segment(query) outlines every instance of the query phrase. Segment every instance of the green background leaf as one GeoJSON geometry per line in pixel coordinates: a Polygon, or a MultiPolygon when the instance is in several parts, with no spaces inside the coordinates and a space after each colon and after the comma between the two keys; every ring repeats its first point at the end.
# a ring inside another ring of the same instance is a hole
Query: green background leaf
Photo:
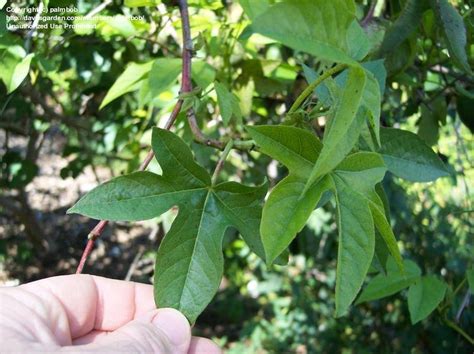
{"type": "Polygon", "coordinates": [[[444,35],[449,52],[453,59],[459,66],[463,70],[468,73],[472,72],[468,62],[466,51],[466,45],[467,41],[466,34],[466,30],[464,24],[463,19],[453,6],[446,0],[432,0],[432,6],[434,9],[436,16],[444,35]]]}
{"type": "Polygon", "coordinates": [[[353,1],[343,0],[328,1],[324,0],[307,0],[291,1],[287,0],[272,6],[252,21],[252,27],[254,31],[276,40],[294,49],[312,54],[321,59],[353,65],[357,62],[350,58],[346,38],[347,31],[355,17],[355,9],[353,1]]]}
{"type": "Polygon", "coordinates": [[[408,307],[409,309],[411,322],[414,324],[422,320],[431,314],[444,298],[447,289],[447,285],[436,277],[431,275],[429,276],[424,276],[414,284],[410,286],[408,293],[408,307]]]}
{"type": "Polygon", "coordinates": [[[367,301],[371,301],[383,298],[394,294],[408,287],[419,279],[421,275],[421,270],[413,261],[407,260],[404,261],[404,265],[405,273],[401,273],[393,258],[389,257],[387,263],[387,274],[380,274],[373,278],[362,291],[356,303],[359,304],[367,301]]]}
{"type": "Polygon", "coordinates": [[[398,129],[386,128],[381,128],[381,137],[382,145],[379,151],[382,155],[389,171],[397,176],[413,182],[424,182],[433,181],[440,177],[448,176],[449,175],[445,166],[441,160],[417,135],[410,132],[398,129]]]}

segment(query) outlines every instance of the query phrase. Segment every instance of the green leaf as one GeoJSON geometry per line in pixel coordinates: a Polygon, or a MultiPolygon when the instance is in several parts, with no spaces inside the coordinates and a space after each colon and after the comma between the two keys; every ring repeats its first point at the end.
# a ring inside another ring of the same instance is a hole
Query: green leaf
{"type": "Polygon", "coordinates": [[[374,252],[375,238],[373,222],[368,205],[358,194],[353,192],[349,187],[337,178],[335,178],[336,200],[337,204],[339,237],[338,254],[336,278],[336,317],[343,316],[347,311],[350,305],[355,298],[361,287],[371,263],[374,252]]]}
{"type": "MultiPolygon", "coordinates": [[[[367,113],[367,119],[370,129],[374,135],[378,145],[380,145],[380,124],[381,102],[381,84],[385,85],[386,72],[378,67],[375,68],[378,78],[367,68],[373,68],[370,62],[362,65],[365,68],[366,80],[362,96],[360,105],[366,109],[367,113]]],[[[342,89],[347,82],[348,70],[346,70],[339,75],[338,75],[335,81],[342,89]]]]}
{"type": "Polygon", "coordinates": [[[264,207],[260,229],[268,263],[287,247],[301,229],[320,200],[330,190],[334,191],[338,213],[339,243],[336,289],[336,313],[338,317],[344,314],[360,289],[373,258],[375,245],[375,226],[382,232],[384,241],[398,264],[399,268],[403,268],[401,258],[394,235],[386,218],[383,205],[374,188],[382,179],[386,171],[382,158],[378,153],[363,152],[349,155],[332,171],[305,190],[314,165],[319,160],[318,155],[321,150],[321,144],[317,138],[306,130],[285,126],[260,126],[246,128],[261,151],[287,166],[290,174],[272,190],[264,207]]]}
{"type": "Polygon", "coordinates": [[[323,179],[318,183],[314,184],[307,192],[302,194],[306,180],[296,175],[290,174],[275,187],[266,202],[263,213],[261,227],[262,241],[265,249],[266,259],[269,265],[288,247],[297,234],[302,230],[315,207],[321,199],[324,192],[328,191],[331,187],[327,178],[323,179]]]}
{"type": "Polygon", "coordinates": [[[7,95],[17,89],[27,76],[29,72],[31,60],[35,56],[32,53],[27,55],[24,49],[18,45],[6,45],[4,50],[0,50],[0,78],[4,83],[7,89],[7,95]]]}
{"type": "Polygon", "coordinates": [[[379,59],[379,60],[368,61],[361,64],[364,68],[365,69],[373,74],[379,85],[380,93],[381,96],[383,96],[385,90],[385,86],[387,74],[386,68],[385,68],[383,59],[379,59]]]}
{"type": "Polygon", "coordinates": [[[3,8],[6,4],[7,0],[0,0],[0,10],[4,9],[3,8]]]}
{"type": "Polygon", "coordinates": [[[347,36],[347,40],[349,55],[354,59],[359,61],[363,59],[368,53],[370,49],[371,45],[368,37],[363,29],[359,24],[357,20],[354,20],[351,24],[348,29],[347,36]]]}
{"type": "Polygon", "coordinates": [[[462,17],[450,3],[446,0],[432,0],[431,2],[439,24],[441,28],[447,44],[448,50],[454,61],[461,69],[468,73],[472,73],[466,52],[466,46],[467,40],[466,35],[466,31],[462,17]]]}
{"type": "MultiPolygon", "coordinates": [[[[195,60],[192,64],[192,77],[193,81],[195,81],[197,85],[203,89],[205,89],[215,80],[216,72],[214,68],[203,60],[195,60]]],[[[177,60],[181,61],[180,59],[177,60]]]]}
{"type": "Polygon", "coordinates": [[[239,0],[240,5],[241,5],[244,10],[245,13],[249,18],[252,21],[258,16],[266,11],[270,6],[270,4],[268,0],[261,0],[257,1],[253,0],[239,0]]]}
{"type": "MultiPolygon", "coordinates": [[[[343,316],[360,289],[373,258],[375,245],[374,221],[380,231],[381,219],[385,220],[385,214],[374,214],[374,198],[378,197],[375,191],[375,185],[381,181],[386,171],[382,158],[377,153],[360,152],[348,156],[330,175],[333,181],[335,191],[338,214],[339,242],[337,275],[336,280],[336,316],[343,316]]],[[[403,268],[399,251],[392,232],[393,241],[390,236],[384,235],[388,248],[397,261],[399,267],[403,268]]]]}
{"type": "Polygon", "coordinates": [[[134,7],[144,7],[155,6],[161,3],[161,0],[125,0],[124,3],[125,6],[133,8],[134,7]]]}
{"type": "Polygon", "coordinates": [[[218,289],[223,271],[222,241],[226,229],[232,226],[238,230],[251,249],[263,258],[264,252],[259,233],[260,222],[262,210],[261,205],[267,189],[267,184],[255,187],[249,187],[233,182],[212,185],[209,173],[195,162],[191,151],[184,141],[169,131],[154,127],[152,137],[153,150],[163,172],[161,176],[148,172],[138,172],[116,178],[95,188],[76,203],[67,213],[79,213],[97,219],[130,221],[149,219],[160,215],[174,206],[178,206],[179,212],[168,233],[163,240],[157,253],[155,273],[155,302],[160,307],[173,307],[183,312],[192,324],[211,300],[218,289]]]}
{"type": "Polygon", "coordinates": [[[112,86],[108,91],[101,104],[99,109],[101,109],[114,100],[119,97],[126,93],[131,92],[137,90],[139,86],[137,85],[148,73],[153,65],[153,61],[150,61],[142,64],[134,63],[130,63],[125,70],[117,79],[112,86]]]}
{"type": "Polygon", "coordinates": [[[405,5],[396,21],[392,24],[385,34],[384,39],[379,50],[379,56],[384,56],[388,53],[395,50],[398,46],[414,32],[418,26],[421,20],[422,14],[426,9],[425,1],[421,0],[407,0],[405,5]]]}
{"type": "Polygon", "coordinates": [[[414,324],[422,320],[431,314],[441,302],[445,295],[447,289],[447,285],[436,277],[437,276],[424,276],[414,284],[410,286],[408,293],[408,306],[410,315],[411,323],[414,324]]]}
{"type": "Polygon", "coordinates": [[[386,214],[384,210],[383,203],[377,194],[374,194],[371,202],[369,202],[369,206],[373,217],[375,226],[380,235],[383,239],[389,251],[395,259],[399,267],[403,270],[402,260],[394,233],[393,232],[390,223],[388,222],[386,214]]]}
{"type": "Polygon", "coordinates": [[[264,208],[260,230],[265,251],[267,263],[271,264],[277,256],[283,252],[302,228],[324,192],[329,189],[328,180],[323,180],[314,186],[306,193],[302,194],[306,180],[305,176],[309,174],[321,148],[321,144],[314,134],[302,129],[286,126],[259,126],[257,127],[246,127],[251,136],[259,146],[261,151],[278,160],[289,168],[290,174],[274,188],[267,201],[264,208]]]}
{"type": "Polygon", "coordinates": [[[246,128],[249,132],[251,136],[257,143],[261,151],[287,166],[291,173],[300,176],[306,176],[310,173],[315,162],[321,150],[322,145],[315,135],[306,130],[298,128],[286,126],[259,126],[253,127],[247,126],[246,128]]]}
{"type": "Polygon", "coordinates": [[[338,103],[328,131],[323,140],[323,147],[309,178],[306,188],[308,188],[321,177],[328,173],[344,159],[346,155],[350,152],[357,140],[362,126],[361,122],[365,117],[362,116],[363,112],[359,110],[366,79],[365,71],[359,67],[351,67],[348,72],[348,76],[340,99],[338,103]]]}
{"type": "Polygon", "coordinates": [[[321,0],[302,0],[296,1],[286,0],[270,7],[252,21],[252,29],[256,32],[278,41],[291,48],[312,54],[321,59],[353,65],[357,64],[350,56],[347,41],[347,33],[355,17],[355,6],[352,0],[335,0],[331,1],[321,0]]]}
{"type": "MultiPolygon", "coordinates": [[[[161,58],[142,64],[132,63],[127,66],[126,70],[122,73],[109,90],[100,107],[103,108],[112,101],[126,93],[136,91],[141,87],[144,80],[148,81],[149,88],[153,96],[155,96],[167,89],[176,82],[181,71],[181,59],[175,58],[161,58]]],[[[205,88],[214,80],[215,70],[208,64],[202,61],[193,61],[192,70],[192,78],[201,88],[205,88]]]]}
{"type": "Polygon", "coordinates": [[[413,261],[407,260],[404,261],[404,265],[405,273],[401,273],[393,258],[388,258],[387,265],[387,274],[379,274],[371,280],[363,290],[357,300],[356,304],[379,299],[392,295],[408,287],[415,282],[420,279],[421,274],[421,270],[413,261]]]}
{"type": "Polygon", "coordinates": [[[19,62],[14,68],[10,82],[7,85],[7,93],[10,93],[17,89],[27,76],[29,72],[30,66],[31,61],[35,54],[30,53],[19,62]]]}
{"type": "Polygon", "coordinates": [[[152,97],[155,97],[170,87],[174,83],[176,82],[181,72],[181,62],[179,59],[171,58],[160,58],[155,60],[152,66],[148,76],[148,81],[152,97]]]}
{"type": "Polygon", "coordinates": [[[233,110],[232,99],[233,95],[224,85],[216,81],[214,84],[221,116],[223,121],[226,126],[228,125],[232,116],[233,110]]]}
{"type": "Polygon", "coordinates": [[[446,124],[447,108],[446,100],[444,96],[440,96],[428,104],[421,104],[421,117],[419,123],[418,135],[430,146],[434,145],[438,142],[439,136],[439,128],[441,124],[446,124]]]}
{"type": "Polygon", "coordinates": [[[448,176],[449,174],[444,164],[438,156],[415,134],[404,130],[388,128],[381,128],[381,139],[382,145],[378,152],[382,155],[388,170],[397,176],[413,182],[424,182],[433,181],[440,177],[448,176]]]}
{"type": "MultiPolygon", "coordinates": [[[[325,106],[330,106],[333,100],[330,90],[324,81],[314,89],[314,93],[318,99],[318,101],[322,102],[325,106]]],[[[317,80],[319,76],[314,70],[303,63],[302,66],[305,78],[309,84],[317,80]]]]}

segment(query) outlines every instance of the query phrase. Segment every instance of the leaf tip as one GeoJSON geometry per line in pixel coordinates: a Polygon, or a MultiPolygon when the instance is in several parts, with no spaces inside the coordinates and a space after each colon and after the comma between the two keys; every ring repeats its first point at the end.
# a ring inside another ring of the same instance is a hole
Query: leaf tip
{"type": "Polygon", "coordinates": [[[76,205],[73,205],[73,206],[68,209],[67,208],[66,214],[73,214],[77,213],[76,210],[76,205]]]}

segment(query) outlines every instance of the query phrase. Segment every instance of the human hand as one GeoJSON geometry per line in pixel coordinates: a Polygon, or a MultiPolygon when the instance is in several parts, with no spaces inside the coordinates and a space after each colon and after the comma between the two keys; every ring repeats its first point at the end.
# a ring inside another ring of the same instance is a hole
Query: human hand
{"type": "Polygon", "coordinates": [[[88,353],[92,352],[109,353],[155,353],[164,354],[197,353],[216,354],[221,353],[220,349],[211,341],[205,338],[191,337],[191,330],[187,319],[179,312],[173,309],[156,309],[153,298],[153,290],[151,285],[121,281],[88,275],[70,275],[49,278],[12,288],[0,288],[0,337],[2,344],[0,351],[4,353],[63,352],[88,353]]]}

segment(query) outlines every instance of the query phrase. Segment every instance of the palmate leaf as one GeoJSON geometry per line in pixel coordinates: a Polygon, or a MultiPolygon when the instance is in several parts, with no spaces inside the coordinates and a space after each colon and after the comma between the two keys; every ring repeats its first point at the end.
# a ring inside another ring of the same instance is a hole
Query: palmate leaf
{"type": "Polygon", "coordinates": [[[190,149],[181,139],[172,133],[162,129],[154,128],[152,139],[153,151],[163,171],[162,176],[147,172],[138,172],[115,178],[99,186],[80,199],[68,212],[81,214],[98,219],[130,221],[150,219],[159,215],[175,206],[179,206],[179,213],[161,244],[157,254],[155,274],[155,300],[158,307],[172,307],[178,309],[193,323],[211,300],[218,289],[223,270],[222,241],[225,230],[231,226],[236,228],[253,251],[263,258],[264,253],[259,233],[259,226],[262,212],[261,205],[267,189],[266,184],[256,187],[249,187],[233,182],[228,182],[212,185],[209,173],[195,162],[190,149]]]}
{"type": "Polygon", "coordinates": [[[306,191],[305,188],[322,150],[322,144],[314,135],[305,130],[287,126],[259,126],[246,128],[262,152],[279,161],[288,167],[290,174],[273,189],[264,207],[260,229],[267,262],[271,263],[291,242],[304,225],[324,193],[331,190],[335,196],[338,213],[339,243],[336,289],[336,313],[339,317],[344,314],[360,289],[373,257],[375,245],[375,228],[380,232],[384,241],[400,268],[402,268],[402,260],[393,233],[385,216],[383,203],[375,190],[375,185],[381,181],[386,171],[382,157],[376,153],[363,152],[349,155],[340,164],[323,176],[306,191]]]}

